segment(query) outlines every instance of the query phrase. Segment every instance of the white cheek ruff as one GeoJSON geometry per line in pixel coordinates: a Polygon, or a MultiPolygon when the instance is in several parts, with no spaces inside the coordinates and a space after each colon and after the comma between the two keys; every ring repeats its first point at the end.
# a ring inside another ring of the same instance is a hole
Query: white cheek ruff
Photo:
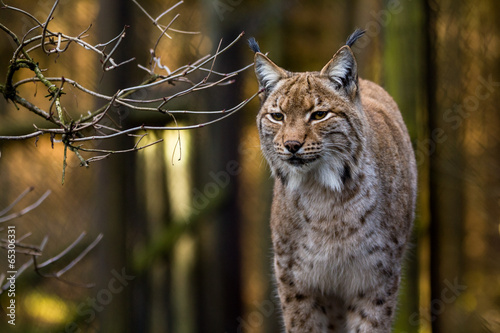
{"type": "Polygon", "coordinates": [[[339,159],[331,158],[328,162],[323,160],[317,171],[317,180],[323,185],[327,188],[329,188],[334,191],[341,191],[343,186],[342,177],[342,173],[344,168],[344,164],[339,159]]]}
{"type": "Polygon", "coordinates": [[[292,190],[296,190],[300,188],[307,178],[307,172],[306,170],[302,170],[300,169],[305,169],[307,167],[299,167],[289,166],[288,168],[289,170],[287,186],[289,188],[292,190]]]}
{"type": "Polygon", "coordinates": [[[342,174],[344,168],[344,164],[341,160],[331,156],[327,156],[319,159],[319,160],[308,165],[298,167],[290,165],[283,161],[280,169],[286,171],[287,181],[287,187],[291,190],[298,190],[307,183],[311,183],[311,185],[318,184],[333,191],[341,191],[343,187],[342,174]]]}

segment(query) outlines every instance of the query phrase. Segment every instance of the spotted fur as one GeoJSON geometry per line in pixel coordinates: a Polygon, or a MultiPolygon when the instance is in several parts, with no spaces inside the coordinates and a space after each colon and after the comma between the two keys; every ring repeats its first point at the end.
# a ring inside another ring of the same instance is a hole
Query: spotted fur
{"type": "Polygon", "coordinates": [[[262,151],[270,166],[275,179],[271,218],[271,227],[274,252],[274,266],[286,332],[390,332],[397,301],[397,293],[400,282],[402,259],[411,230],[414,213],[416,193],[416,168],[414,155],[406,128],[396,103],[379,85],[358,78],[356,61],[350,47],[360,35],[356,35],[348,45],[343,46],[320,72],[293,73],[280,68],[259,51],[255,56],[255,69],[261,90],[261,107],[257,119],[262,151]]]}

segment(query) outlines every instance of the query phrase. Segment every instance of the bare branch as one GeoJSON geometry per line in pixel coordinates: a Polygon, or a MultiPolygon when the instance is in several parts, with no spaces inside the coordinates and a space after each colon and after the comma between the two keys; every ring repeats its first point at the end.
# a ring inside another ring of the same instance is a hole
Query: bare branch
{"type": "Polygon", "coordinates": [[[24,140],[37,137],[44,134],[44,132],[42,131],[37,131],[29,134],[16,136],[0,136],[0,140],[24,140]]]}
{"type": "Polygon", "coordinates": [[[74,248],[85,236],[87,234],[83,231],[76,240],[65,249],[62,251],[57,255],[49,259],[42,263],[37,265],[38,268],[42,268],[51,264],[55,262],[61,258],[74,248]]]}
{"type": "Polygon", "coordinates": [[[115,44],[113,48],[109,54],[105,56],[105,58],[102,65],[103,70],[108,71],[127,63],[132,61],[136,58],[132,58],[124,61],[122,63],[116,64],[112,57],[112,56],[117,49],[121,42],[125,37],[126,33],[125,33],[128,26],[125,26],[121,33],[119,34],[115,44]],[[111,66],[106,67],[107,62],[111,62],[111,66]]]}
{"type": "MultiPolygon", "coordinates": [[[[194,125],[184,126],[161,127],[151,126],[140,126],[124,130],[114,134],[99,136],[90,136],[88,137],[71,139],[71,142],[79,142],[93,140],[100,140],[113,138],[118,136],[135,132],[142,130],[187,130],[199,128],[207,126],[213,124],[226,118],[230,116],[242,108],[250,101],[258,95],[262,91],[259,91],[253,95],[236,106],[228,110],[212,111],[200,111],[206,113],[221,113],[225,114],[225,115],[214,120],[194,125]]],[[[179,111],[176,113],[187,113],[191,111],[179,111]]],[[[173,113],[169,111],[168,113],[173,113]]]]}
{"type": "MultiPolygon", "coordinates": [[[[160,19],[168,13],[170,12],[177,7],[182,4],[183,4],[183,1],[179,1],[179,2],[175,4],[168,9],[166,10],[158,16],[157,17],[154,21],[154,22],[158,23],[160,19]]],[[[138,3],[134,0],[134,4],[135,2],[136,4],[138,3]]]]}
{"type": "MultiPolygon", "coordinates": [[[[76,247],[82,240],[86,234],[82,233],[76,240],[55,256],[39,264],[37,258],[41,256],[48,239],[46,235],[39,246],[29,245],[16,242],[16,253],[23,254],[31,256],[31,258],[17,269],[15,275],[16,280],[28,268],[33,265],[36,273],[41,276],[47,278],[54,278],[62,282],[75,286],[89,288],[94,286],[94,284],[85,284],[75,283],[67,280],[61,279],[61,276],[78,264],[90,251],[96,247],[103,237],[103,234],[99,234],[94,241],[93,241],[68,264],[58,271],[54,273],[44,273],[39,270],[43,268],[47,267],[68,255],[68,253],[75,249],[76,247]]],[[[3,284],[6,277],[4,273],[0,277],[0,294],[9,288],[10,282],[3,284]]],[[[2,239],[0,244],[0,248],[8,249],[4,243],[8,242],[2,239]]]]}
{"type": "MultiPolygon", "coordinates": [[[[17,279],[23,272],[33,264],[33,260],[31,259],[29,259],[29,260],[16,270],[15,278],[17,279]]],[[[7,282],[2,286],[0,290],[0,294],[4,291],[8,289],[10,285],[10,282],[7,282]]]]}
{"type": "Polygon", "coordinates": [[[1,1],[3,8],[8,9],[15,11],[17,11],[25,15],[34,21],[35,21],[36,25],[41,27],[43,24],[34,16],[30,13],[18,8],[10,6],[1,1]]]}
{"type": "Polygon", "coordinates": [[[193,63],[184,65],[172,71],[156,54],[163,36],[171,37],[168,32],[195,33],[173,28],[180,14],[173,15],[165,26],[159,22],[164,19],[184,2],[178,1],[155,17],[146,11],[137,0],[132,0],[136,5],[161,32],[150,51],[149,67],[138,64],[139,68],[147,72],[150,76],[141,83],[119,90],[112,96],[103,94],[97,90],[89,89],[75,80],[64,77],[52,77],[46,76],[35,60],[31,58],[31,52],[39,49],[48,55],[56,52],[59,57],[72,44],[100,57],[103,73],[135,60],[133,57],[121,62],[114,59],[126,35],[127,24],[119,34],[106,42],[93,44],[84,38],[92,25],[74,37],[59,31],[49,30],[49,24],[53,19],[59,0],[55,0],[47,17],[42,21],[26,11],[4,4],[4,8],[26,16],[33,22],[33,26],[19,39],[15,33],[0,23],[0,29],[7,33],[15,42],[17,46],[7,72],[7,79],[5,85],[0,85],[0,91],[6,100],[12,101],[16,107],[21,106],[52,124],[48,126],[34,126],[33,132],[22,135],[8,136],[0,136],[0,140],[22,140],[39,137],[49,133],[51,142],[62,142],[64,146],[63,169],[63,180],[65,172],[68,149],[75,154],[83,166],[88,166],[88,163],[105,158],[113,154],[137,151],[161,142],[161,140],[139,147],[138,144],[128,149],[112,150],[88,148],[77,143],[89,141],[108,139],[123,135],[143,137],[142,131],[155,130],[188,130],[206,126],[221,121],[240,109],[259,93],[231,108],[208,111],[202,110],[168,110],[168,103],[174,99],[214,87],[232,84],[239,73],[249,68],[253,64],[227,72],[214,71],[215,65],[221,56],[243,37],[243,32],[223,48],[221,40],[214,54],[202,56],[193,63]],[[108,111],[115,105],[124,106],[136,112],[157,112],[174,118],[175,126],[151,126],[145,124],[131,128],[122,128],[117,124],[111,125],[102,123],[105,115],[113,122],[113,118],[108,116],[108,111]],[[64,106],[63,89],[68,89],[68,83],[80,93],[103,100],[105,104],[93,111],[88,110],[71,120],[73,113],[67,113],[64,106]],[[51,103],[47,111],[32,103],[16,89],[29,82],[42,83],[49,91],[48,99],[51,103]],[[194,116],[204,114],[216,116],[216,119],[200,122],[193,118],[192,125],[178,126],[173,115],[181,113],[194,116]],[[161,97],[145,99],[136,98],[134,93],[167,87],[161,97]],[[31,70],[35,76],[14,82],[14,74],[21,68],[31,70]],[[81,152],[88,153],[95,156],[83,157],[81,152]],[[174,84],[180,84],[180,88],[170,89],[174,84]]]}
{"type": "MultiPolygon", "coordinates": [[[[46,77],[46,79],[52,82],[56,82],[65,81],[83,92],[95,97],[111,101],[113,98],[113,96],[104,95],[84,87],[79,83],[76,81],[66,77],[46,77]]],[[[24,84],[32,82],[38,82],[41,80],[40,79],[36,77],[32,77],[30,78],[24,79],[17,82],[12,87],[16,88],[24,84]]]]}
{"type": "Polygon", "coordinates": [[[56,276],[61,276],[76,265],[79,262],[100,242],[103,237],[102,233],[97,236],[95,240],[82,251],[72,262],[56,273],[56,276]]]}
{"type": "Polygon", "coordinates": [[[75,248],[85,235],[83,232],[78,238],[58,255],[40,264],[37,263],[37,257],[35,256],[32,257],[35,268],[35,272],[39,275],[43,277],[50,278],[54,278],[64,283],[72,285],[81,287],[90,288],[94,286],[94,284],[81,284],[72,282],[67,280],[61,279],[62,274],[63,275],[81,261],[100,241],[103,237],[103,234],[99,234],[94,241],[90,244],[74,259],[70,263],[60,270],[55,273],[46,274],[41,272],[40,269],[49,265],[55,262],[60,259],[65,255],[75,248]]]}
{"type": "MultiPolygon", "coordinates": [[[[135,147],[130,149],[120,150],[110,150],[96,151],[94,152],[105,153],[105,155],[103,156],[95,157],[87,159],[86,162],[88,163],[106,158],[111,155],[115,154],[126,153],[134,151],[138,151],[149,147],[157,144],[161,142],[163,142],[163,138],[143,146],[139,147],[135,147]]],[[[93,150],[88,150],[91,151],[93,150]]]]}
{"type": "MultiPolygon", "coordinates": [[[[166,32],[177,18],[181,15],[179,14],[177,14],[163,30],[161,34],[158,38],[152,50],[152,58],[150,62],[150,64],[152,64],[154,59],[156,59],[156,50],[160,42],[161,38],[165,35],[166,35],[166,32]]],[[[168,72],[170,73],[170,72],[167,67],[168,72]]],[[[159,64],[159,61],[158,62],[159,64]]]]}
{"type": "MultiPolygon", "coordinates": [[[[18,253],[29,255],[34,255],[38,256],[42,254],[42,252],[38,246],[35,246],[21,243],[20,239],[15,241],[15,252],[18,253]]],[[[8,247],[9,243],[7,239],[0,239],[0,248],[2,248],[8,251],[8,247]]],[[[28,236],[32,234],[31,233],[29,233],[24,236],[28,236]]]]}
{"type": "MultiPolygon", "coordinates": [[[[48,55],[53,52],[51,51],[46,50],[45,45],[45,41],[47,32],[47,28],[49,23],[52,18],[54,12],[59,2],[59,0],[55,0],[54,4],[52,8],[47,17],[45,24],[41,25],[43,26],[42,35],[42,43],[41,47],[44,53],[45,53],[48,55]]],[[[55,52],[57,52],[58,49],[56,48],[55,52]]]]}
{"type": "Polygon", "coordinates": [[[159,24],[158,21],[164,16],[180,5],[183,4],[183,1],[180,1],[169,8],[162,13],[155,19],[135,0],[132,0],[139,8],[152,22],[164,35],[171,39],[172,37],[165,32],[168,30],[180,33],[189,34],[197,34],[200,32],[190,32],[174,29],[170,27],[166,29],[159,24]]]}
{"type": "Polygon", "coordinates": [[[11,214],[0,218],[0,223],[6,222],[24,215],[33,210],[37,207],[50,195],[51,191],[47,190],[36,202],[29,206],[16,213],[11,214]]]}
{"type": "Polygon", "coordinates": [[[29,187],[24,191],[8,206],[1,211],[0,212],[0,217],[4,215],[8,212],[21,200],[29,193],[34,190],[34,187],[29,187]]]}

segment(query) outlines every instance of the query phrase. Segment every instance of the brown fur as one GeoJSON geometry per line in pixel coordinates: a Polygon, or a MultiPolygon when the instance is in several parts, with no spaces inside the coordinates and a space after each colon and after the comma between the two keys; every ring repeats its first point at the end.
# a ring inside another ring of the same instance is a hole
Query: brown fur
{"type": "Polygon", "coordinates": [[[271,216],[271,227],[274,250],[274,265],[286,332],[389,332],[395,311],[401,272],[401,261],[411,230],[414,214],[416,191],[416,169],[414,155],[405,125],[395,102],[381,87],[371,82],[357,79],[356,62],[349,46],[343,46],[320,72],[292,73],[278,67],[260,52],[256,53],[256,72],[262,91],[261,98],[262,104],[257,118],[262,150],[276,179],[271,216]]]}

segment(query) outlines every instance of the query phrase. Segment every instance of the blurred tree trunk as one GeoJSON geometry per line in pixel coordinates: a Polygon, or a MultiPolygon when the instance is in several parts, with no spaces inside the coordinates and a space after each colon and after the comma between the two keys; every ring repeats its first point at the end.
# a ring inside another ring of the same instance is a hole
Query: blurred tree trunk
{"type": "MultiPolygon", "coordinates": [[[[489,277],[489,280],[493,286],[495,279],[499,277],[500,267],[498,256],[488,254],[496,254],[500,253],[500,149],[500,114],[499,110],[500,100],[500,92],[498,86],[494,91],[489,106],[490,113],[483,118],[488,132],[487,143],[487,152],[488,156],[487,161],[486,188],[487,228],[486,243],[488,247],[483,258],[487,259],[483,263],[483,269],[489,277]]],[[[483,77],[486,78],[491,74],[495,81],[500,81],[500,62],[496,56],[491,56],[490,61],[483,70],[483,77]]],[[[497,289],[498,292],[490,294],[487,300],[490,309],[498,308],[500,296],[500,290],[497,289]]],[[[494,24],[491,28],[493,32],[488,31],[488,39],[491,34],[497,37],[497,41],[500,37],[500,20],[495,16],[494,24]]],[[[500,13],[500,2],[496,0],[490,0],[491,13],[500,13]]],[[[497,318],[497,322],[491,325],[498,331],[500,328],[500,322],[497,318]]]]}
{"type": "MultiPolygon", "coordinates": [[[[488,129],[489,137],[487,138],[489,155],[487,166],[488,167],[487,182],[487,200],[488,220],[493,228],[498,224],[498,233],[500,234],[500,168],[500,135],[498,130],[500,127],[500,114],[498,107],[500,104],[500,92],[496,89],[490,103],[490,112],[485,120],[488,129]]],[[[496,81],[500,81],[500,62],[495,58],[491,67],[487,66],[486,70],[483,70],[483,77],[487,77],[491,74],[496,81]]],[[[500,243],[498,240],[498,234],[491,232],[488,237],[491,245],[490,253],[500,253],[500,243]]],[[[491,7],[493,13],[500,13],[500,2],[495,0],[490,0],[491,7]]],[[[500,20],[495,19],[493,28],[495,36],[500,37],[500,20]]],[[[500,297],[497,293],[496,297],[500,297]]]]}
{"type": "MultiPolygon", "coordinates": [[[[424,89],[422,73],[423,64],[422,58],[416,55],[422,50],[424,34],[423,8],[420,2],[406,2],[397,7],[393,7],[393,1],[385,0],[383,8],[377,13],[373,14],[374,18],[383,30],[383,42],[388,41],[382,45],[383,54],[382,58],[383,64],[383,85],[398,104],[410,134],[413,143],[417,143],[417,119],[421,118],[424,106],[424,89]]],[[[417,322],[408,319],[419,313],[419,258],[420,252],[409,250],[404,265],[404,271],[399,299],[398,314],[394,331],[419,332],[419,326],[417,322]]],[[[426,222],[421,219],[422,215],[418,214],[414,224],[414,231],[410,247],[421,245],[422,241],[421,237],[425,235],[426,222]]],[[[423,165],[419,163],[419,175],[423,169],[423,165]]]]}
{"type": "MultiPolygon", "coordinates": [[[[149,313],[148,286],[147,280],[142,276],[138,276],[132,269],[127,259],[131,257],[131,252],[127,245],[127,238],[133,235],[134,242],[144,235],[143,217],[137,203],[137,194],[135,178],[135,153],[116,155],[95,165],[98,169],[98,181],[95,198],[96,206],[96,225],[105,235],[101,246],[100,263],[101,271],[99,275],[100,281],[95,289],[96,293],[103,289],[107,289],[110,281],[113,277],[112,270],[134,277],[120,293],[113,294],[113,299],[97,314],[100,319],[99,332],[147,332],[148,323],[147,318],[149,313]]],[[[132,21],[132,3],[118,0],[100,1],[100,9],[98,19],[98,41],[107,41],[119,34],[127,23],[132,21]]],[[[101,93],[113,95],[117,90],[132,84],[132,77],[124,66],[117,69],[103,74],[102,80],[98,83],[101,93]]],[[[128,36],[121,42],[119,60],[123,60],[127,57],[132,57],[134,48],[132,32],[127,30],[128,36]]],[[[124,136],[106,144],[117,150],[131,147],[134,143],[132,138],[124,136]]],[[[115,122],[125,124],[128,113],[126,108],[121,107],[112,109],[109,113],[115,122]]]]}
{"type": "MultiPolygon", "coordinates": [[[[427,98],[428,135],[438,128],[438,122],[436,94],[437,84],[437,57],[436,53],[437,39],[437,20],[436,5],[434,0],[428,0],[425,2],[426,18],[426,76],[427,90],[426,94],[427,98]]],[[[430,259],[431,271],[431,282],[430,280],[431,298],[439,293],[440,286],[439,281],[441,273],[440,270],[440,262],[438,254],[440,249],[438,221],[437,218],[439,206],[437,199],[438,194],[437,190],[439,183],[439,178],[435,172],[438,168],[438,161],[435,155],[428,150],[423,152],[427,154],[429,162],[429,200],[430,216],[431,220],[430,229],[431,261],[430,259]]],[[[431,324],[433,333],[440,333],[440,322],[435,320],[431,324]]]]}
{"type": "Polygon", "coordinates": [[[463,262],[464,204],[464,166],[462,126],[457,126],[446,117],[447,108],[461,106],[463,90],[461,69],[464,65],[461,60],[462,50],[460,44],[456,42],[461,39],[461,23],[462,1],[451,2],[443,1],[436,3],[428,0],[426,13],[428,22],[427,84],[429,128],[428,151],[430,162],[430,203],[431,225],[430,231],[431,243],[431,290],[430,319],[433,333],[452,332],[461,332],[460,320],[454,311],[455,305],[449,302],[445,304],[442,295],[449,285],[461,281],[463,262]],[[443,39],[438,39],[438,30],[442,26],[448,31],[443,39]]]}
{"type": "MultiPolygon", "coordinates": [[[[238,327],[238,319],[242,314],[241,283],[241,256],[240,241],[241,207],[238,202],[238,179],[237,174],[241,167],[238,161],[238,147],[240,140],[241,117],[239,112],[225,120],[195,132],[195,143],[196,159],[193,164],[195,177],[194,182],[194,199],[202,197],[207,201],[200,215],[201,221],[199,230],[199,259],[197,281],[198,332],[236,332],[238,327]]],[[[214,9],[214,1],[204,0],[202,4],[207,21],[208,35],[212,43],[214,52],[219,41],[222,37],[224,46],[241,33],[235,27],[240,18],[237,11],[225,11],[224,8],[214,9]]],[[[203,109],[212,109],[237,105],[242,99],[240,78],[232,86],[212,90],[204,102],[203,109]]],[[[229,72],[244,66],[241,54],[243,42],[239,42],[227,53],[217,59],[216,69],[229,72]]]]}
{"type": "MultiPolygon", "coordinates": [[[[173,315],[175,308],[179,307],[173,300],[174,289],[172,287],[172,251],[161,251],[162,246],[167,246],[164,235],[176,231],[172,228],[173,219],[170,215],[170,204],[168,199],[167,188],[166,168],[173,167],[165,162],[169,159],[165,155],[166,150],[164,144],[159,144],[137,153],[133,153],[137,158],[135,170],[137,207],[141,207],[141,214],[144,210],[144,217],[139,220],[137,215],[131,228],[129,239],[133,244],[134,248],[146,249],[143,255],[131,254],[129,258],[136,264],[139,263],[138,274],[139,284],[134,284],[133,294],[133,301],[142,300],[141,304],[133,304],[133,315],[135,322],[134,332],[179,332],[173,330],[174,320],[173,315]]],[[[158,133],[150,132],[148,136],[150,140],[159,139],[158,133]]]]}

